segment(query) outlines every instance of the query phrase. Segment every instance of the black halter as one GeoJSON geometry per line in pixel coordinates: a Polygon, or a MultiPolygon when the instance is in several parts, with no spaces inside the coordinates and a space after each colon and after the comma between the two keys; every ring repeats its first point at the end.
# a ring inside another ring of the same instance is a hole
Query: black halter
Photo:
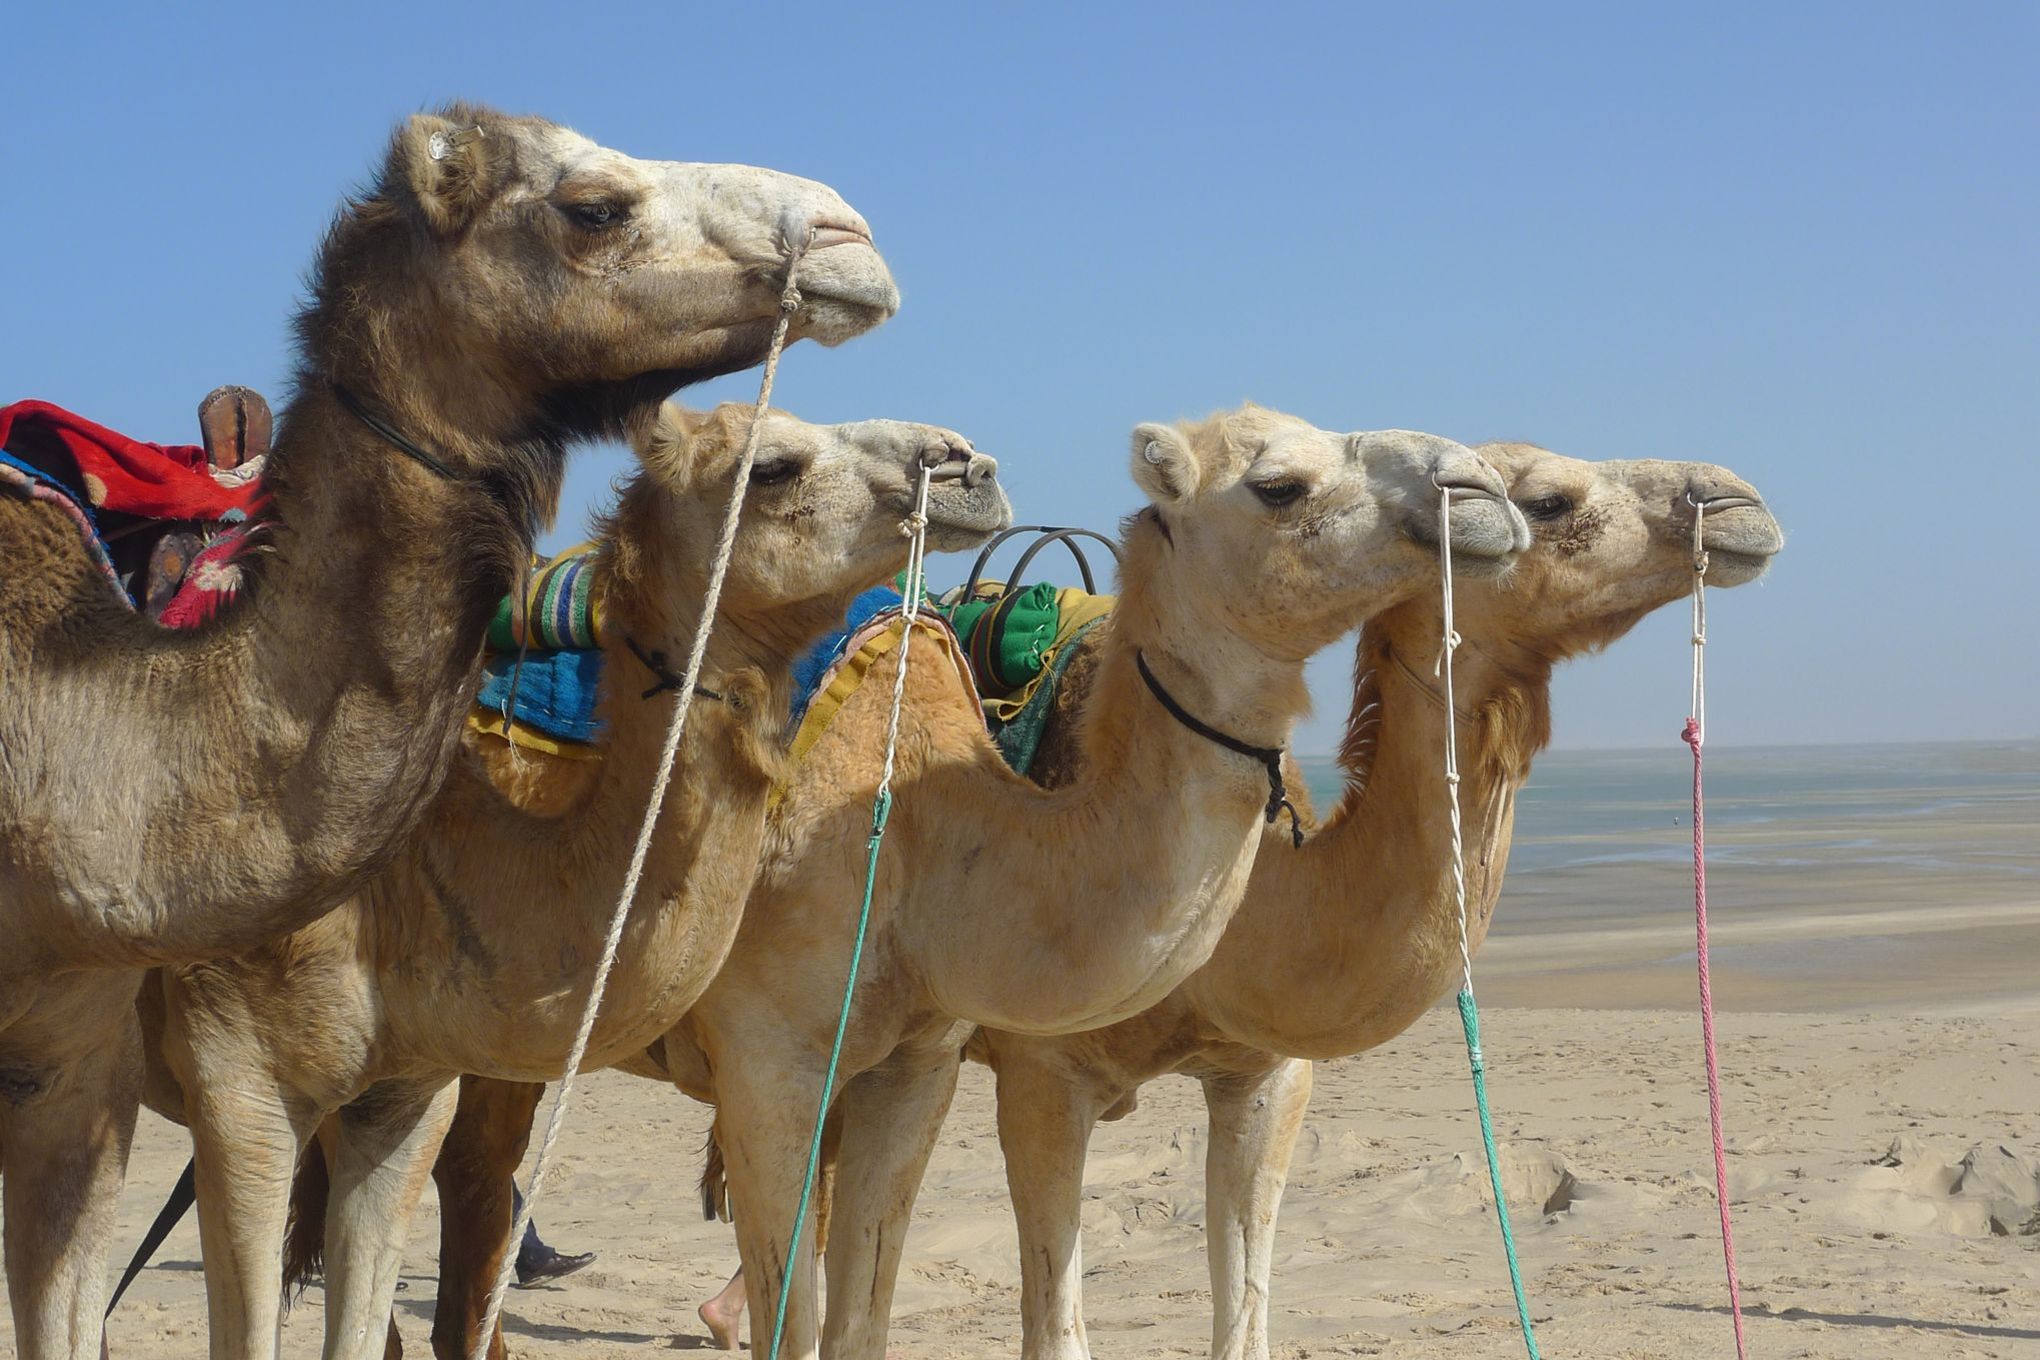
{"type": "Polygon", "coordinates": [[[371,411],[345,385],[335,382],[330,385],[336,398],[350,414],[386,442],[444,480],[458,482],[468,480],[371,411]]]}
{"type": "MultiPolygon", "coordinates": [[[[668,665],[666,655],[662,650],[645,651],[633,638],[626,636],[625,641],[630,651],[659,681],[640,695],[641,699],[648,700],[661,692],[678,691],[683,685],[682,677],[672,673],[668,665]]],[[[696,696],[718,701],[727,701],[722,693],[709,689],[697,683],[693,690],[696,696]]]]}
{"type": "Polygon", "coordinates": [[[336,380],[329,384],[335,397],[346,411],[386,443],[441,479],[451,483],[472,486],[498,505],[523,535],[527,549],[536,536],[535,511],[528,509],[521,512],[513,508],[511,494],[501,478],[492,475],[470,476],[457,471],[368,408],[355,393],[336,380]]]}
{"type": "Polygon", "coordinates": [[[1144,654],[1137,649],[1136,662],[1138,671],[1148,688],[1169,714],[1191,731],[1224,748],[1259,761],[1266,767],[1271,792],[1265,810],[1266,824],[1274,825],[1281,811],[1287,810],[1291,818],[1293,846],[1301,848],[1304,838],[1296,808],[1287,797],[1281,766],[1283,749],[1252,746],[1218,730],[1203,722],[1187,711],[1162,685],[1145,662],[1144,654]]]}

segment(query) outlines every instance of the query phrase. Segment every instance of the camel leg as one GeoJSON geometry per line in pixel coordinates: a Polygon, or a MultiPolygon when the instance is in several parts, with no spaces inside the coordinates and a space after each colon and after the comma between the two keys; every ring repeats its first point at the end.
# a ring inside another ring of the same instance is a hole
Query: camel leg
{"type": "Polygon", "coordinates": [[[893,1294],[915,1199],[955,1088],[961,1055],[953,1043],[928,1052],[897,1051],[888,1061],[848,1082],[834,1112],[842,1121],[842,1134],[825,1262],[829,1305],[824,1321],[823,1350],[834,1360],[883,1360],[893,1294]]]}
{"type": "Polygon", "coordinates": [[[310,1100],[239,1072],[214,1078],[206,1066],[197,1080],[185,1082],[187,1122],[193,1138],[197,1201],[213,1360],[274,1360],[280,1344],[283,1257],[291,1193],[299,1153],[324,1115],[310,1100]]]}
{"type": "Polygon", "coordinates": [[[1270,1275],[1275,1226],[1292,1153],[1313,1086],[1310,1062],[1291,1058],[1259,1075],[1210,1077],[1203,1082],[1211,1122],[1207,1159],[1207,1248],[1213,1298],[1213,1360],[1267,1360],[1270,1275]]]}
{"type": "Polygon", "coordinates": [[[789,1263],[788,1250],[813,1130],[813,1101],[819,1097],[824,1068],[817,1055],[812,1062],[793,1059],[796,1050],[790,1037],[784,1047],[761,1043],[756,1053],[782,1058],[777,1065],[755,1060],[716,1066],[716,1096],[741,1260],[751,1311],[754,1349],[762,1354],[769,1346],[783,1276],[792,1277],[780,1360],[816,1360],[816,1212],[811,1201],[797,1254],[789,1263]]]}
{"type": "Polygon", "coordinates": [[[326,1260],[327,1264],[325,1360],[383,1360],[390,1314],[410,1221],[457,1103],[458,1082],[449,1078],[379,1083],[341,1109],[341,1133],[327,1216],[326,1260]]]}
{"type": "Polygon", "coordinates": [[[138,1030],[129,1006],[123,1026],[56,1076],[49,1090],[0,1115],[0,1192],[4,1192],[4,1231],[7,1284],[21,1360],[98,1360],[106,1295],[105,1264],[140,1099],[142,1073],[138,1030]]]}
{"type": "Polygon", "coordinates": [[[1060,1071],[1021,1055],[1000,1054],[996,1065],[998,1130],[1018,1229],[1022,1276],[1022,1360],[1086,1360],[1090,1353],[1082,1316],[1081,1200],[1088,1139],[1098,1117],[1117,1093],[1102,1093],[1076,1083],[1060,1071]]]}
{"type": "MultiPolygon", "coordinates": [[[[437,1360],[470,1360],[488,1295],[505,1254],[512,1249],[509,1235],[513,1222],[512,1183],[526,1148],[544,1085],[463,1076],[457,1110],[434,1167],[441,1214],[440,1280],[432,1328],[432,1347],[437,1360]]],[[[490,1343],[489,1360],[507,1360],[500,1320],[490,1343]]]]}

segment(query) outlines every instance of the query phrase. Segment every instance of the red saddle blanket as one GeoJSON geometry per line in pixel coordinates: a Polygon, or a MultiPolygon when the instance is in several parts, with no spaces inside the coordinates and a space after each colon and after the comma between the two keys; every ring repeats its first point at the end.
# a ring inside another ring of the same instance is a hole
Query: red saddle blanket
{"type": "Polygon", "coordinates": [[[186,576],[179,599],[160,618],[167,626],[191,626],[208,618],[231,593],[237,574],[223,571],[243,535],[232,530],[217,536],[218,529],[247,520],[263,497],[258,479],[215,477],[201,445],[165,445],[135,440],[48,402],[30,400],[0,407],[0,477],[33,498],[53,502],[76,522],[86,547],[123,601],[133,607],[135,594],[123,582],[135,564],[123,571],[109,552],[109,541],[123,537],[142,545],[149,541],[135,529],[179,524],[208,526],[207,538],[215,538],[194,563],[214,569],[186,576]]]}

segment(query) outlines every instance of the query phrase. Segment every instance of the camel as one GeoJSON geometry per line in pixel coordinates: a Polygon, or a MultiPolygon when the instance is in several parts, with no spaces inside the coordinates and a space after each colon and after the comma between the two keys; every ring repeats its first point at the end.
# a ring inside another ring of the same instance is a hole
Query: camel
{"type": "MultiPolygon", "coordinates": [[[[1253,405],[1196,423],[1137,427],[1131,468],[1150,503],[1129,520],[1116,646],[1100,657],[1106,683],[1081,732],[1093,776],[1052,794],[1012,774],[986,733],[975,693],[950,665],[915,661],[906,679],[894,802],[838,1089],[845,1136],[874,1147],[946,1109],[962,1040],[975,1022],[1048,1031],[1108,1023],[1158,1001],[1213,948],[1272,812],[1266,768],[1179,723],[1139,676],[1144,666],[1191,715],[1233,737],[1278,748],[1303,703],[1303,660],[1370,614],[1435,584],[1438,487],[1452,487],[1454,549],[1474,571],[1501,571],[1529,537],[1491,470],[1456,443],[1401,431],[1339,435],[1253,405]]],[[[765,857],[729,960],[685,1020],[625,1069],[671,1079],[690,1095],[717,1103],[751,1302],[763,1310],[776,1298],[854,927],[893,679],[892,655],[881,657],[800,765],[768,825],[765,857]]],[[[523,1151],[538,1088],[480,1080],[469,1085],[438,1165],[443,1231],[434,1354],[466,1360],[510,1222],[505,1185],[523,1151]]],[[[880,1347],[903,1233],[880,1240],[867,1226],[882,1205],[908,1213],[934,1135],[888,1146],[890,1179],[854,1209],[854,1249],[828,1253],[831,1299],[870,1298],[877,1326],[848,1338],[829,1314],[832,1355],[880,1347]]],[[[785,1355],[814,1354],[814,1223],[796,1259],[785,1355]]]]}
{"type": "MultiPolygon", "coordinates": [[[[604,624],[603,760],[547,762],[525,755],[518,794],[540,800],[553,776],[575,785],[569,807],[534,815],[497,790],[511,748],[457,763],[411,841],[361,893],[301,930],[229,959],[164,969],[164,1059],[180,1086],[193,1138],[215,1360],[275,1353],[280,1264],[291,1171],[307,1136],[334,1111],[340,1128],[326,1229],[328,1358],[380,1355],[408,1221],[452,1112],[460,1072],[539,1082],[562,1070],[669,724],[676,686],[660,657],[684,655],[695,630],[726,491],[751,424],[747,408],[725,407],[704,418],[668,411],[601,535],[594,568],[604,624]]],[[[729,950],[757,858],[792,688],[791,663],[865,590],[905,565],[908,542],[899,530],[921,465],[933,467],[928,538],[937,551],[974,546],[1011,520],[992,462],[950,430],[886,420],[820,427],[770,413],[678,766],[587,1056],[591,1066],[641,1051],[692,1005],[729,950]]]]}
{"type": "Polygon", "coordinates": [[[371,190],[343,208],[321,247],[301,315],[297,383],[266,468],[269,505],[238,608],[197,635],[167,635],[111,598],[68,522],[33,503],[0,497],[0,932],[0,1147],[10,1301],[25,1358],[96,1356],[103,1296],[101,1255],[134,1121],[138,1064],[132,1016],[141,969],[242,950],[316,918],[383,864],[443,778],[475,683],[483,628],[557,495],[569,442],[636,428],[679,386],[759,362],[774,330],[791,249],[799,249],[800,304],[787,335],[834,345],[885,320],[898,295],[861,219],[827,186],[758,168],[635,160],[543,120],[458,104],[399,126],[371,190]]]}
{"type": "MultiPolygon", "coordinates": [[[[1149,504],[1127,522],[1118,622],[1082,732],[1091,777],[1050,793],[1010,772],[985,731],[974,690],[952,667],[915,665],[908,674],[892,817],[835,1095],[843,1115],[842,1164],[884,1168],[836,1194],[829,1298],[869,1303],[858,1335],[838,1326],[853,1310],[830,1309],[826,1344],[833,1355],[878,1354],[900,1255],[904,1222],[954,1083],[961,1039],[972,1023],[1049,1033],[1109,1023],[1155,1004],[1208,956],[1233,909],[1280,795],[1262,761],[1216,743],[1169,710],[1254,747],[1279,750],[1305,701],[1301,668],[1311,654],[1375,612],[1435,583],[1438,487],[1452,487],[1454,551],[1499,571],[1528,540],[1492,471],[1459,444],[1406,431],[1337,435],[1253,405],[1194,423],[1137,427],[1131,464],[1149,504]]],[[[892,668],[883,658],[807,755],[770,824],[767,848],[731,958],[657,1054],[682,1090],[716,1102],[751,1306],[768,1318],[786,1269],[792,1275],[784,1356],[811,1357],[817,1345],[813,1224],[793,1256],[790,1240],[808,1143],[839,1006],[889,708],[892,668]]]]}
{"type": "MultiPolygon", "coordinates": [[[[1214,1305],[1213,1356],[1266,1358],[1271,1250],[1280,1195],[1311,1087],[1310,1059],[1361,1053],[1399,1034],[1458,984],[1460,964],[1442,766],[1445,709],[1432,670],[1441,639],[1439,601],[1426,595],[1377,616],[1361,633],[1343,764],[1347,791],[1325,825],[1294,855],[1263,849],[1241,906],[1209,961],[1159,1006],[1117,1025],[1059,1038],[981,1029],[968,1051],[996,1069],[999,1130],[1019,1227],[1023,1282],[1023,1355],[1031,1360],[1089,1355],[1081,1311],[1080,1203],[1085,1147],[1094,1122],[1127,1114],[1142,1083],[1168,1072],[1189,1074],[1203,1083],[1210,1119],[1206,1220],[1214,1305]]],[[[1609,645],[1652,611],[1690,592],[1694,503],[1703,506],[1709,584],[1732,587],[1758,577],[1783,539],[1756,491],[1718,466],[1652,461],[1586,463],[1523,444],[1481,445],[1533,527],[1536,541],[1507,579],[1464,582],[1458,592],[1456,682],[1467,841],[1470,942],[1477,950],[1491,923],[1510,847],[1515,796],[1549,736],[1549,683],[1558,662],[1609,645]]],[[[1070,778],[1083,759],[1076,717],[1104,662],[1067,676],[1066,707],[1045,740],[1040,765],[1049,778],[1070,778]]],[[[846,1158],[836,1170],[842,1187],[867,1174],[846,1158]]]]}

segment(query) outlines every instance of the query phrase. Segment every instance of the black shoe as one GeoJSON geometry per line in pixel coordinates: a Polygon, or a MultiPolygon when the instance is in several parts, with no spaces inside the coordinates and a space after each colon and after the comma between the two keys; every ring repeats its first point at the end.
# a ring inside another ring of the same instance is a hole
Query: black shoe
{"type": "Polygon", "coordinates": [[[576,1273],[594,1263],[597,1258],[594,1252],[573,1255],[552,1252],[542,1259],[528,1264],[520,1260],[516,1267],[516,1283],[518,1288],[529,1288],[576,1273]]]}

